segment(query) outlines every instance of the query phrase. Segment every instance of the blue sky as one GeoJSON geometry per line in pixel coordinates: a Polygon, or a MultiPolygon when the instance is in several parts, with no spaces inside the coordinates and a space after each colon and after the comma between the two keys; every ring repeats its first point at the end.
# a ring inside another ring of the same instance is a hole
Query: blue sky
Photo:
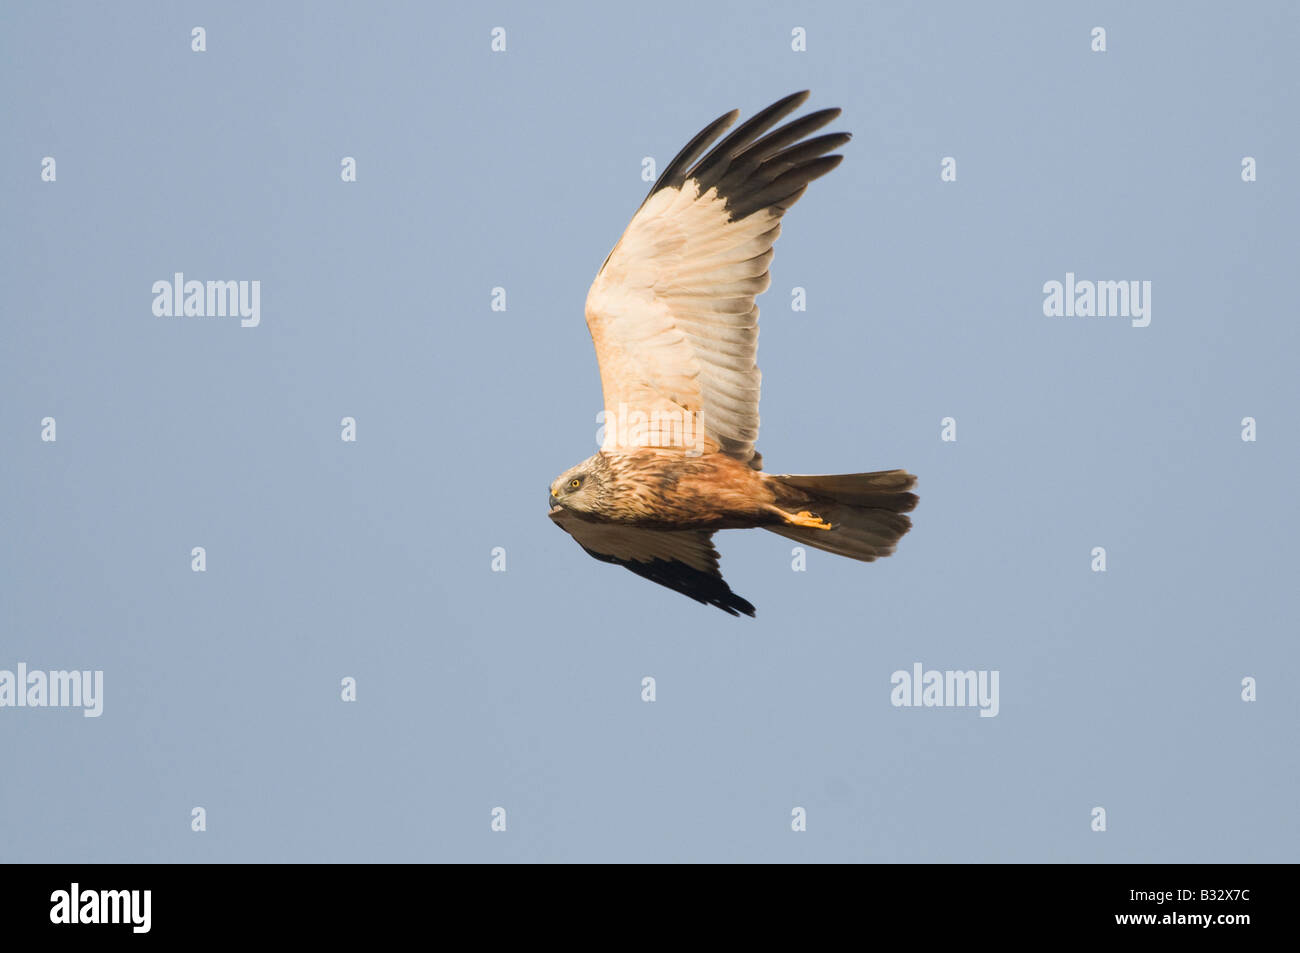
{"type": "Polygon", "coordinates": [[[307,4],[6,7],[0,61],[8,134],[0,154],[4,311],[0,332],[0,666],[104,671],[104,713],[0,708],[0,856],[17,861],[463,860],[1280,861],[1296,859],[1296,643],[1296,175],[1297,14],[1289,4],[1004,5],[996,15],[959,4],[663,5],[641,8],[307,4]],[[726,579],[758,607],[758,619],[732,619],[586,556],[545,517],[542,484],[594,451],[600,382],[581,311],[588,284],[644,195],[643,157],[664,163],[706,122],[736,106],[747,114],[805,87],[812,107],[842,106],[847,158],[788,214],[761,309],[762,455],[770,472],[843,472],[903,467],[920,476],[915,526],[894,557],[868,566],[816,552],[794,573],[789,541],[758,531],[719,536],[726,579]],[[1000,713],[891,706],[891,675],[918,662],[931,669],[999,671],[1000,713]],[[152,284],[179,271],[195,279],[260,281],[262,321],[154,317],[152,284]],[[1088,279],[1151,281],[1151,322],[1043,315],[1044,283],[1088,279]],[[357,159],[357,182],[340,181],[342,157],[357,159]],[[807,832],[790,831],[793,807],[807,809],[807,832]],[[1107,52],[1090,50],[1093,27],[1107,29],[1107,52]],[[57,419],[57,442],[40,440],[43,418],[57,419]],[[807,311],[790,310],[792,288],[806,288],[807,311]],[[357,701],[340,700],[342,678],[356,678],[357,701]],[[191,51],[192,27],[205,27],[207,51],[191,51]],[[342,418],[357,420],[357,441],[340,440],[342,418]]]}

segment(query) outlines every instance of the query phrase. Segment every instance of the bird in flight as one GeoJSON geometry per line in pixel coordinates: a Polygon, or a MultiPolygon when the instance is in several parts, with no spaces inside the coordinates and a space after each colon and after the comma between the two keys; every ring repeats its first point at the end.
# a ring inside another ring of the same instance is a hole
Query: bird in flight
{"type": "Polygon", "coordinates": [[[704,153],[740,115],[735,109],[703,128],[665,168],[596,276],[586,300],[586,321],[597,352],[604,402],[604,437],[599,452],[561,474],[549,487],[549,516],[589,554],[732,615],[755,615],[755,607],[723,581],[712,537],[717,530],[759,527],[821,550],[868,562],[891,554],[912,523],[906,514],[916,506],[915,477],[902,469],[841,475],[768,475],[756,450],[760,373],[756,363],[758,310],[754,299],[770,285],[769,268],[784,213],[802,196],[809,183],[834,169],[844,157],[830,154],[851,139],[846,132],[809,136],[836,118],[840,109],[821,109],[777,127],[809,98],[807,90],[788,96],[758,113],[704,153]]]}

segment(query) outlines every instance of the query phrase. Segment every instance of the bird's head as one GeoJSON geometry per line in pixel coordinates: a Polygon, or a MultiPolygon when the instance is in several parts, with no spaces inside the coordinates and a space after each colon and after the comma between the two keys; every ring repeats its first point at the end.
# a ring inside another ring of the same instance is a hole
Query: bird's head
{"type": "Polygon", "coordinates": [[[551,483],[549,490],[549,504],[552,508],[559,506],[579,514],[598,514],[602,509],[609,485],[609,467],[599,453],[590,458],[564,472],[551,483]]]}

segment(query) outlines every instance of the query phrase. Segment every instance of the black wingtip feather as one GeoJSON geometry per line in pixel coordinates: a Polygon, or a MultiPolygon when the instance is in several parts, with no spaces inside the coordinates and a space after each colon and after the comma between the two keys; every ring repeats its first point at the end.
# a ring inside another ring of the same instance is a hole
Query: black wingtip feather
{"type": "Polygon", "coordinates": [[[680,187],[686,179],[686,174],[691,166],[710,145],[740,116],[739,109],[734,109],[719,117],[698,133],[674,158],[655,181],[647,195],[646,200],[663,188],[680,187]]]}
{"type": "Polygon", "coordinates": [[[817,158],[785,171],[769,182],[764,183],[755,189],[738,192],[735,196],[727,198],[727,206],[733,221],[737,221],[765,208],[778,208],[783,212],[794,204],[812,181],[826,174],[839,165],[843,158],[840,154],[817,158]]]}
{"type": "Polygon", "coordinates": [[[691,171],[689,177],[698,180],[701,193],[707,192],[726,172],[732,160],[736,158],[757,139],[804,103],[811,94],[806,90],[788,96],[764,109],[740,126],[719,143],[691,171]]]}
{"type": "Polygon", "coordinates": [[[843,157],[823,155],[847,143],[852,136],[844,132],[806,138],[842,114],[839,108],[822,109],[772,129],[807,101],[811,93],[805,90],[784,97],[751,117],[700,157],[740,115],[736,109],[720,117],[694,137],[671,162],[649,191],[646,201],[663,188],[680,188],[687,180],[695,179],[702,194],[714,188],[724,201],[732,222],[767,208],[782,213],[801,197],[806,186],[838,165],[843,157]]]}
{"type": "Polygon", "coordinates": [[[754,618],[757,610],[750,602],[732,591],[730,587],[721,576],[704,572],[678,561],[655,559],[647,561],[626,560],[582,546],[583,550],[599,561],[624,567],[642,577],[687,596],[703,604],[714,606],[733,616],[742,614],[754,618]]]}
{"type": "Polygon", "coordinates": [[[790,122],[756,142],[746,150],[746,157],[760,162],[769,158],[788,146],[798,142],[840,116],[842,111],[840,108],[827,108],[806,115],[790,122]]]}

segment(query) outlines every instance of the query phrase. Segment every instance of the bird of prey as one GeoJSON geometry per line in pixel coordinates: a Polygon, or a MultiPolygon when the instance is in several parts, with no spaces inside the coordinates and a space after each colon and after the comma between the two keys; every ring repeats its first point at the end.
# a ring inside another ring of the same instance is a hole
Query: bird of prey
{"type": "Polygon", "coordinates": [[[756,363],[758,310],[754,299],[770,285],[769,267],[784,213],[802,196],[809,183],[834,169],[844,157],[830,153],[851,139],[845,132],[808,137],[840,115],[840,109],[823,109],[777,126],[809,98],[806,90],[781,99],[735,129],[704,154],[740,114],[735,109],[707,125],[665,168],[596,276],[586,299],[586,321],[597,352],[604,402],[604,437],[598,453],[561,474],[549,487],[549,516],[590,554],[729,614],[754,616],[755,608],[723,580],[712,538],[716,530],[759,527],[821,550],[868,562],[893,553],[898,540],[910,529],[915,477],[902,469],[842,475],[768,475],[756,450],[760,376],[756,363]]]}

